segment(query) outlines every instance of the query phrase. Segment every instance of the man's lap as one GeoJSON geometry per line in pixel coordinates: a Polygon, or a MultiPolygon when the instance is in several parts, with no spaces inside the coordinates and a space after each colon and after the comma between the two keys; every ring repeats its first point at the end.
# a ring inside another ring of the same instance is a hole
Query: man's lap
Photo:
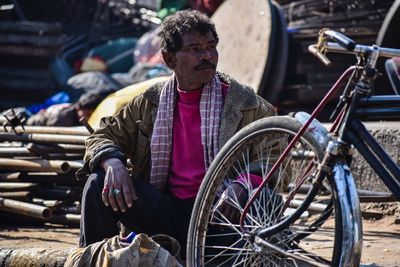
{"type": "MultiPolygon", "coordinates": [[[[133,182],[138,199],[133,202],[133,206],[125,212],[116,212],[117,217],[121,219],[122,223],[127,227],[132,229],[138,233],[142,232],[148,234],[149,236],[160,233],[169,235],[175,238],[183,245],[185,245],[187,229],[194,200],[183,200],[177,199],[167,193],[162,193],[145,181],[136,178],[133,182]]],[[[100,184],[99,188],[102,188],[104,180],[104,172],[99,171],[97,174],[98,183],[100,184]]],[[[99,199],[101,202],[101,192],[99,192],[99,199]]]]}

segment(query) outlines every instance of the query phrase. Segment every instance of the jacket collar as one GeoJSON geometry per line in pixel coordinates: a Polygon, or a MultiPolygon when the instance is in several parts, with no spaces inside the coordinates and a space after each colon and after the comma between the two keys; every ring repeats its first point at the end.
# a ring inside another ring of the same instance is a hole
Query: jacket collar
{"type": "Polygon", "coordinates": [[[252,88],[241,84],[227,75],[222,73],[218,73],[219,77],[223,80],[227,82],[229,86],[228,92],[226,97],[222,114],[222,118],[219,131],[219,148],[221,149],[224,144],[237,132],[240,121],[241,122],[243,115],[243,111],[257,108],[258,104],[257,96],[252,88]]]}
{"type": "Polygon", "coordinates": [[[159,104],[159,100],[161,91],[166,81],[162,82],[160,82],[156,83],[144,92],[143,97],[156,106],[160,105],[159,104]]]}

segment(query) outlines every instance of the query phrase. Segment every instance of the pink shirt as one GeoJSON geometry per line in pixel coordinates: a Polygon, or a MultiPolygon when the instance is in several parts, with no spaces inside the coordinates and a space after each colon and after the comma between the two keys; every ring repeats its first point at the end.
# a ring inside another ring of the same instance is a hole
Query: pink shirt
{"type": "MultiPolygon", "coordinates": [[[[170,190],[173,195],[180,199],[190,199],[196,196],[201,183],[205,175],[204,150],[201,141],[201,120],[199,107],[202,89],[194,91],[185,91],[178,89],[176,105],[173,122],[173,133],[172,156],[170,168],[170,176],[168,181],[170,190]]],[[[229,85],[222,82],[223,99],[225,99],[229,85]]]]}
{"type": "Polygon", "coordinates": [[[199,106],[202,90],[190,91],[183,91],[178,89],[176,105],[173,122],[173,133],[172,156],[170,169],[169,186],[171,193],[176,197],[180,199],[187,199],[195,197],[205,174],[205,168],[203,152],[203,147],[201,143],[201,133],[200,129],[201,121],[199,106]]]}

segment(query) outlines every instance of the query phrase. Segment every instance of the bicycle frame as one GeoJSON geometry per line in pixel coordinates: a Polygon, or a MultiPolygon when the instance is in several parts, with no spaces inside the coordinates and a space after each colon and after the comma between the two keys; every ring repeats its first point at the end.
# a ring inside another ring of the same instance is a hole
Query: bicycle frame
{"type": "Polygon", "coordinates": [[[344,73],[326,95],[311,115],[309,119],[295,136],[269,172],[260,186],[247,203],[241,216],[240,223],[242,231],[243,222],[249,207],[261,190],[269,181],[272,175],[313,120],[323,108],[334,93],[338,91],[340,83],[350,76],[351,71],[359,74],[354,90],[344,92],[341,100],[344,100],[345,105],[337,117],[330,131],[337,136],[328,146],[312,188],[308,193],[300,207],[290,216],[271,227],[262,229],[252,234],[248,233],[256,242],[262,245],[266,243],[262,240],[286,228],[300,217],[313,200],[325,178],[334,179],[338,192],[334,192],[349,216],[345,218],[341,218],[346,240],[339,240],[344,249],[340,261],[340,266],[357,266],[361,257],[362,239],[362,226],[357,193],[354,181],[347,163],[352,154],[352,144],[356,148],[395,196],[400,200],[400,169],[397,165],[366,129],[360,120],[366,118],[400,118],[400,96],[396,95],[376,96],[369,96],[371,92],[370,85],[376,77],[375,65],[379,57],[389,57],[400,56],[400,50],[373,46],[355,45],[352,40],[337,33],[324,29],[320,34],[320,38],[317,45],[309,46],[309,50],[326,64],[331,63],[324,53],[328,51],[333,52],[356,54],[362,64],[351,67],[344,73]],[[338,43],[328,43],[325,34],[338,43]]]}
{"type": "Polygon", "coordinates": [[[395,196],[400,200],[400,169],[397,165],[385,151],[371,135],[362,123],[360,118],[369,118],[374,117],[385,118],[400,117],[400,96],[394,95],[389,95],[385,96],[375,96],[363,97],[353,101],[352,105],[359,106],[353,111],[345,125],[346,129],[343,133],[341,138],[347,143],[353,144],[363,157],[395,196]],[[385,169],[381,167],[385,165],[385,169]]]}
{"type": "MultiPolygon", "coordinates": [[[[240,226],[244,232],[242,225],[246,214],[251,204],[259,195],[263,187],[269,182],[272,177],[272,174],[277,170],[279,166],[284,160],[304,132],[305,132],[312,121],[326,105],[330,99],[340,88],[340,83],[346,79],[355,69],[354,65],[345,71],[338,80],[329,91],[324,98],[319,104],[311,115],[309,119],[303,126],[288,145],[279,158],[275,164],[274,164],[262,183],[261,183],[256,191],[252,196],[244,208],[240,220],[240,226]]],[[[310,204],[313,198],[317,192],[319,188],[318,186],[314,186],[312,190],[308,194],[303,203],[296,211],[292,216],[272,227],[268,229],[262,230],[259,235],[264,237],[268,236],[278,232],[282,230],[299,217],[302,213],[310,204]]]]}
{"type": "MultiPolygon", "coordinates": [[[[389,187],[398,198],[400,198],[400,177],[400,170],[369,133],[365,129],[360,122],[349,123],[353,118],[355,114],[361,117],[370,116],[391,117],[400,115],[399,96],[395,95],[383,96],[368,96],[371,92],[369,86],[370,82],[376,78],[374,73],[369,73],[364,73],[355,87],[354,94],[350,98],[349,106],[340,114],[335,122],[333,127],[341,127],[340,140],[344,140],[351,144],[354,142],[360,150],[360,152],[369,151],[364,154],[367,161],[389,187]],[[368,146],[362,145],[363,139],[369,145],[382,161],[385,166],[389,166],[391,173],[395,178],[391,177],[386,171],[381,169],[375,155],[369,150],[368,146]],[[350,125],[354,125],[354,129],[346,133],[350,125]],[[357,134],[362,134],[362,136],[357,137],[357,134]],[[399,107],[393,107],[394,104],[399,106],[399,107]],[[358,128],[363,129],[359,131],[358,128]],[[342,136],[344,132],[346,135],[342,136]]],[[[317,44],[309,47],[310,52],[314,54],[324,62],[328,66],[330,62],[323,52],[329,51],[333,52],[354,54],[366,61],[363,65],[364,69],[374,70],[378,58],[400,56],[400,50],[388,48],[381,48],[374,46],[355,45],[350,39],[335,32],[325,29],[320,31],[320,37],[317,44]],[[323,34],[328,34],[340,44],[327,42],[328,38],[323,34]]],[[[293,139],[271,169],[260,186],[245,207],[240,220],[241,228],[246,214],[250,205],[258,196],[261,190],[269,181],[273,174],[278,168],[300,137],[307,129],[311,122],[320,112],[326,105],[329,100],[339,90],[339,84],[349,76],[352,71],[357,71],[357,66],[352,66],[345,71],[335,84],[329,91],[313,112],[310,117],[293,139]]],[[[264,237],[282,230],[284,226],[296,220],[312,201],[310,198],[317,190],[311,191],[303,203],[291,217],[270,228],[262,231],[264,237]]],[[[342,95],[346,97],[346,92],[342,95]]]]}

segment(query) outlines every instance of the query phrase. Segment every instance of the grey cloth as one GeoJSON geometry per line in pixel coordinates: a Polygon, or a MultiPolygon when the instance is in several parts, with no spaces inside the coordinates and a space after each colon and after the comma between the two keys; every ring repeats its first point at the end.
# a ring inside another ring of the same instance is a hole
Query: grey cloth
{"type": "Polygon", "coordinates": [[[166,66],[159,64],[156,65],[152,64],[142,63],[138,62],[130,69],[128,73],[115,73],[111,75],[112,79],[116,81],[124,87],[137,83],[145,81],[154,78],[162,76],[167,76],[171,74],[171,72],[166,66]]]}
{"type": "Polygon", "coordinates": [[[75,105],[69,104],[61,104],[66,106],[56,109],[52,106],[45,110],[42,110],[37,113],[33,115],[27,120],[26,125],[43,126],[79,126],[80,124],[75,105]]]}
{"type": "Polygon", "coordinates": [[[70,253],[63,267],[84,267],[88,266],[109,267],[131,266],[136,267],[144,266],[165,267],[178,267],[183,266],[170,253],[167,249],[165,249],[153,239],[144,234],[137,234],[131,244],[128,244],[121,242],[118,236],[117,236],[97,242],[85,248],[77,248],[70,253]]]}
{"type": "Polygon", "coordinates": [[[68,79],[67,83],[68,85],[68,93],[71,98],[71,102],[77,102],[82,95],[89,92],[104,93],[109,94],[114,92],[124,87],[123,85],[113,79],[107,74],[100,72],[85,72],[83,73],[77,74],[68,79]]]}

